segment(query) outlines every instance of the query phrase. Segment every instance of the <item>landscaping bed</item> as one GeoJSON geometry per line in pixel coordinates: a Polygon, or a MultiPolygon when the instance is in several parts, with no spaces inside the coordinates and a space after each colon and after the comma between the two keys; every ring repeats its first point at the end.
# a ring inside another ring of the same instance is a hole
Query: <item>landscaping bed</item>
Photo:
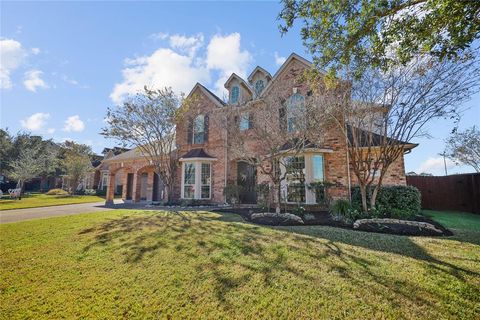
{"type": "Polygon", "coordinates": [[[411,219],[407,220],[397,220],[401,222],[391,221],[394,219],[378,219],[368,222],[366,221],[359,226],[355,228],[353,223],[348,223],[333,219],[329,212],[325,211],[321,212],[306,212],[300,216],[301,221],[289,218],[284,213],[276,217],[274,213],[260,216],[258,214],[266,212],[261,208],[226,208],[224,209],[213,210],[214,212],[225,213],[234,213],[240,215],[245,220],[256,224],[276,226],[290,226],[294,225],[301,226],[311,226],[318,225],[335,227],[362,231],[400,235],[421,236],[452,236],[452,232],[439,223],[425,216],[418,215],[411,219]],[[431,225],[427,228],[425,224],[431,225]]]}

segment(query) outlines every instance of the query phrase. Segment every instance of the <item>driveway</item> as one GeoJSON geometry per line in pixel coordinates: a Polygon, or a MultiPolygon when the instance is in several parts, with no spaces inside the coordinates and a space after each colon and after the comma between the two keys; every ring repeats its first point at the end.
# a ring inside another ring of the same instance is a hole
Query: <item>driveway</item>
{"type": "Polygon", "coordinates": [[[8,210],[0,211],[0,224],[22,221],[44,218],[72,215],[83,213],[95,212],[108,210],[112,210],[113,208],[105,207],[105,202],[99,202],[95,203],[88,203],[64,205],[56,206],[32,208],[8,210]]]}

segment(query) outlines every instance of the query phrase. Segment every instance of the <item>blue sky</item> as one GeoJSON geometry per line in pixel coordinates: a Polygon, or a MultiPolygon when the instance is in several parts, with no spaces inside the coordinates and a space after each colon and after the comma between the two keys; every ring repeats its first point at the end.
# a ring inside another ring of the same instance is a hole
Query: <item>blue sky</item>
{"type": "MultiPolygon", "coordinates": [[[[33,3],[1,2],[1,36],[2,45],[0,126],[14,132],[25,130],[58,141],[70,139],[91,145],[94,151],[99,152],[105,147],[116,144],[99,135],[107,107],[115,105],[126,94],[133,92],[145,84],[152,86],[159,84],[171,85],[176,91],[187,92],[198,80],[220,96],[223,92],[222,84],[233,71],[245,76],[258,64],[273,74],[285,57],[293,51],[309,59],[296,27],[283,38],[278,31],[276,17],[281,7],[275,2],[199,2],[177,3],[138,2],[85,2],[47,2],[33,3]]],[[[443,175],[443,159],[437,155],[444,149],[444,141],[453,125],[450,121],[438,120],[429,126],[430,139],[417,139],[420,145],[405,157],[407,171],[424,171],[443,175]]],[[[480,95],[478,94],[462,107],[470,108],[463,116],[459,127],[464,128],[480,123],[480,95]]],[[[469,167],[449,165],[449,173],[473,171],[469,167]]]]}

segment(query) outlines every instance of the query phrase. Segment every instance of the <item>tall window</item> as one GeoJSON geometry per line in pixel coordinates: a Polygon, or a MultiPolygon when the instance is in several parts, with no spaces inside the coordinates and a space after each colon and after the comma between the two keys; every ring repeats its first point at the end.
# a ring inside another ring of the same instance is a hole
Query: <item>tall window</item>
{"type": "Polygon", "coordinates": [[[304,203],[306,199],[305,192],[305,160],[304,156],[297,156],[295,157],[289,157],[285,159],[286,169],[287,195],[287,202],[295,202],[304,203]]]}
{"type": "Polygon", "coordinates": [[[300,94],[296,93],[291,96],[288,100],[287,105],[287,126],[288,132],[300,131],[305,129],[305,98],[300,94]]]}
{"type": "Polygon", "coordinates": [[[200,144],[204,143],[205,129],[205,116],[203,115],[198,115],[195,119],[193,125],[193,143],[196,144],[200,144]]]}
{"type": "Polygon", "coordinates": [[[184,168],[184,193],[183,197],[187,199],[193,199],[195,195],[195,163],[185,163],[184,168]]]}
{"type": "Polygon", "coordinates": [[[260,95],[264,88],[264,81],[262,80],[257,80],[255,84],[255,91],[257,96],[261,96],[260,95]]]}
{"type": "Polygon", "coordinates": [[[240,116],[239,129],[242,131],[247,130],[251,128],[250,119],[250,114],[248,113],[242,113],[240,116]]]}
{"type": "Polygon", "coordinates": [[[209,199],[210,197],[211,183],[211,168],[210,163],[202,163],[201,166],[201,199],[209,199]]]}
{"type": "Polygon", "coordinates": [[[313,180],[317,182],[323,182],[324,180],[324,160],[323,155],[313,155],[312,159],[313,167],[313,180]]]}
{"type": "Polygon", "coordinates": [[[231,90],[230,97],[230,102],[233,103],[237,103],[239,98],[239,87],[237,86],[233,86],[231,90]]]}
{"type": "Polygon", "coordinates": [[[185,199],[211,199],[211,164],[208,162],[195,161],[193,162],[184,162],[183,183],[183,193],[182,197],[185,199]]]}

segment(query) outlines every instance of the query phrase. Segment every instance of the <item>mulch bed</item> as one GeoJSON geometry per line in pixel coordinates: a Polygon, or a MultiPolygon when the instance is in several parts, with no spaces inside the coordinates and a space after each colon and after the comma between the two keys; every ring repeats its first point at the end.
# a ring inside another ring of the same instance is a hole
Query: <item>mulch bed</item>
{"type": "MultiPolygon", "coordinates": [[[[321,212],[306,212],[302,218],[305,224],[296,224],[300,226],[319,225],[343,228],[353,230],[353,224],[349,224],[342,221],[333,220],[331,216],[327,211],[321,212]]],[[[368,229],[364,229],[361,231],[371,232],[415,236],[439,236],[439,234],[434,234],[426,230],[420,230],[411,226],[401,225],[395,225],[395,228],[385,228],[372,226],[368,229]]],[[[226,208],[224,209],[211,210],[214,212],[225,213],[233,213],[241,215],[245,221],[252,222],[250,218],[251,214],[256,213],[265,212],[260,208],[226,208]]],[[[450,236],[454,234],[451,231],[439,223],[429,218],[422,216],[417,216],[411,220],[416,221],[430,223],[443,232],[442,236],[450,236]]],[[[261,224],[277,226],[280,225],[277,221],[270,221],[263,220],[261,224]]],[[[288,225],[292,225],[290,222],[288,225]]]]}

